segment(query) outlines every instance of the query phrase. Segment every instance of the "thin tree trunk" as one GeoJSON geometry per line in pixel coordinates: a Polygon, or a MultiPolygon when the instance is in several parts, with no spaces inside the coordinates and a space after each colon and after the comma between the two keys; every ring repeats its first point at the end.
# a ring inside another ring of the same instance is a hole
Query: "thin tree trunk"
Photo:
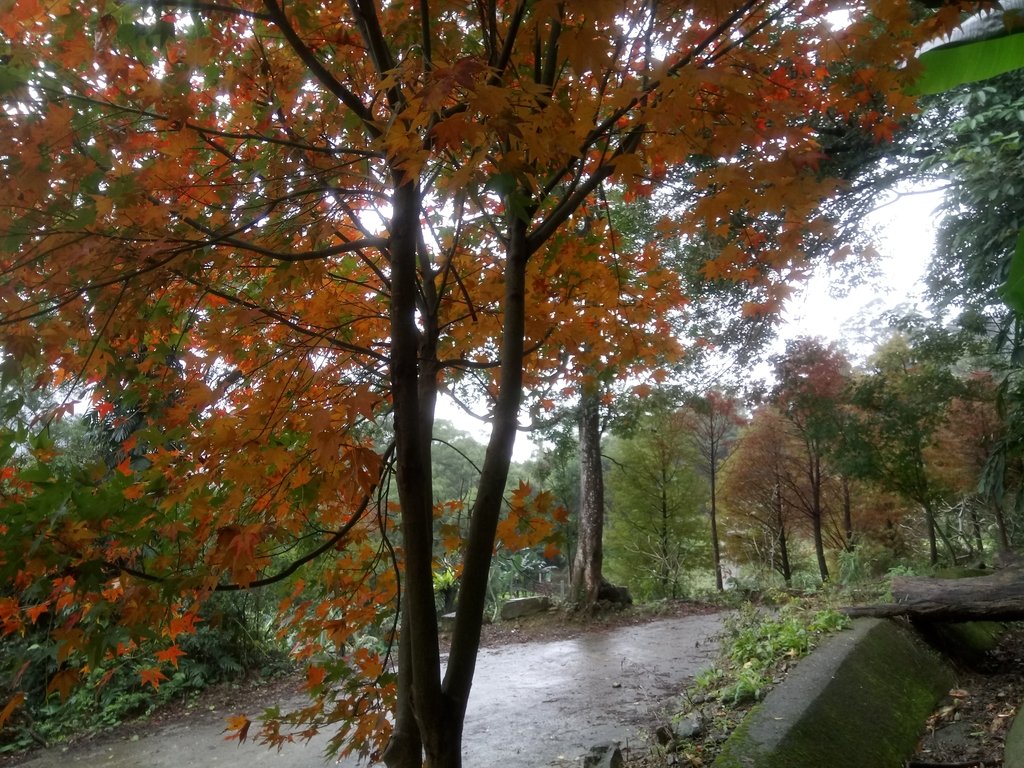
{"type": "Polygon", "coordinates": [[[661,469],[661,488],[660,509],[661,517],[659,534],[660,538],[660,551],[661,563],[660,568],[661,574],[660,578],[663,596],[668,590],[670,575],[669,552],[669,540],[668,521],[669,515],[667,495],[667,480],[664,464],[661,469]]]}
{"type": "Polygon", "coordinates": [[[583,608],[589,608],[596,603],[602,578],[602,551],[604,499],[600,446],[600,428],[599,393],[596,385],[584,386],[581,397],[579,425],[580,475],[580,502],[577,549],[573,570],[572,592],[578,605],[583,608]]]}
{"type": "Polygon", "coordinates": [[[973,504],[969,504],[969,512],[975,544],[977,548],[979,560],[984,560],[985,553],[981,523],[978,515],[977,510],[973,504]]]}
{"type": "Polygon", "coordinates": [[[398,663],[397,696],[395,718],[395,726],[382,757],[383,762],[390,768],[422,768],[422,743],[416,721],[412,698],[412,677],[411,648],[407,601],[403,602],[400,633],[398,643],[398,663]]]}
{"type": "Polygon", "coordinates": [[[925,513],[929,546],[930,565],[934,566],[938,564],[937,536],[936,531],[936,523],[932,506],[927,500],[923,505],[925,513]]]}
{"type": "Polygon", "coordinates": [[[463,725],[479,648],[491,558],[518,426],[518,414],[521,400],[525,333],[526,269],[529,256],[526,240],[526,222],[510,213],[505,279],[499,396],[495,408],[493,426],[482,468],[477,497],[473,506],[464,557],[463,572],[443,689],[448,712],[445,722],[444,751],[436,762],[428,759],[429,768],[460,768],[463,725]]]}
{"type": "Polygon", "coordinates": [[[827,582],[829,578],[829,573],[825,557],[823,540],[822,523],[823,514],[822,509],[821,493],[822,487],[820,458],[816,453],[811,460],[810,469],[812,500],[811,521],[816,557],[820,575],[822,582],[827,582]]]}
{"type": "Polygon", "coordinates": [[[994,510],[996,523],[999,536],[999,547],[1001,552],[1008,552],[1010,549],[1010,545],[1002,498],[994,499],[994,510]]]}
{"type": "Polygon", "coordinates": [[[775,508],[778,531],[777,541],[780,549],[781,567],[784,581],[787,586],[791,586],[792,574],[791,567],[788,555],[788,546],[783,513],[783,508],[781,488],[781,484],[777,480],[775,488],[775,508]]]}
{"type": "Polygon", "coordinates": [[[779,529],[778,539],[779,543],[782,573],[786,587],[791,586],[792,580],[792,571],[790,561],[788,555],[788,547],[786,531],[784,526],[779,529]]]}
{"type": "Polygon", "coordinates": [[[392,340],[391,379],[396,447],[396,478],[400,501],[404,572],[403,645],[399,655],[399,675],[407,678],[400,693],[408,698],[397,706],[396,731],[400,736],[389,753],[395,767],[415,765],[417,740],[409,737],[412,727],[407,718],[414,713],[416,729],[429,761],[444,751],[444,715],[440,679],[440,658],[432,582],[433,517],[429,426],[433,413],[424,413],[421,400],[420,333],[417,323],[417,248],[419,220],[419,186],[396,173],[389,255],[391,266],[391,326],[392,340]]]}
{"type": "Polygon", "coordinates": [[[847,552],[852,552],[854,548],[853,537],[854,536],[852,518],[852,503],[848,478],[843,476],[841,480],[843,496],[843,516],[845,540],[844,547],[847,552]]]}
{"type": "Polygon", "coordinates": [[[721,560],[720,546],[717,523],[717,504],[716,500],[717,494],[717,462],[714,453],[717,448],[716,444],[712,453],[712,459],[710,463],[710,521],[713,562],[717,591],[723,591],[724,587],[721,560]]]}

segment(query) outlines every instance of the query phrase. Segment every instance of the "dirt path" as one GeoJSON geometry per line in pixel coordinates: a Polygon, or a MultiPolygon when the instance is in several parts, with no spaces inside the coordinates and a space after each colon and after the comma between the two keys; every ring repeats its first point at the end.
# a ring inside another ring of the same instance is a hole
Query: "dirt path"
{"type": "MultiPolygon", "coordinates": [[[[697,671],[709,663],[717,646],[714,637],[721,625],[721,615],[707,614],[655,620],[648,623],[600,630],[569,639],[518,644],[484,649],[479,658],[464,737],[464,755],[467,768],[501,765],[505,768],[580,765],[579,757],[594,743],[615,739],[625,744],[636,742],[639,726],[651,721],[651,714],[680,691],[697,671]]],[[[127,737],[37,753],[21,764],[27,768],[252,768],[314,768],[327,764],[322,753],[326,739],[290,746],[278,753],[256,745],[223,741],[222,732],[226,712],[213,710],[127,737]]]]}

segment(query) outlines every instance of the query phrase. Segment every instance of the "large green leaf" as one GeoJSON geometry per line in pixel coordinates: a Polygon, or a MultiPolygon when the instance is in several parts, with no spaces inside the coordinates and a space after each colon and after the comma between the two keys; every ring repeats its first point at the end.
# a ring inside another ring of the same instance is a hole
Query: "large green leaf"
{"type": "Polygon", "coordinates": [[[1019,314],[1024,314],[1024,228],[1019,233],[1015,252],[1011,260],[1008,278],[1003,293],[1007,304],[1019,314]]]}
{"type": "Polygon", "coordinates": [[[923,68],[918,80],[911,86],[911,93],[918,95],[936,94],[967,83],[987,79],[1024,66],[1024,31],[1013,34],[955,45],[936,47],[918,56],[923,68]]]}

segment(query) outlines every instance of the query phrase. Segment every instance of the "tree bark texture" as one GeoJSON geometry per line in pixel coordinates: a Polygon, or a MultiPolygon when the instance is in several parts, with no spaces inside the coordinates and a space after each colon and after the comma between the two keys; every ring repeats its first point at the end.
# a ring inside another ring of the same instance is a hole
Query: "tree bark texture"
{"type": "Polygon", "coordinates": [[[396,732],[399,736],[391,751],[392,765],[415,765],[417,748],[422,748],[430,765],[444,750],[444,708],[441,701],[440,660],[432,578],[433,517],[429,427],[432,414],[422,412],[420,354],[421,338],[416,319],[418,297],[417,278],[417,246],[419,227],[419,186],[396,173],[389,251],[392,289],[390,310],[392,338],[391,375],[396,447],[396,477],[401,509],[403,568],[402,598],[404,602],[401,643],[407,647],[399,653],[399,676],[407,679],[400,692],[409,699],[399,703],[396,713],[396,732]],[[420,740],[410,737],[413,727],[406,719],[413,713],[420,740]]]}
{"type": "Polygon", "coordinates": [[[476,500],[472,508],[469,531],[465,547],[462,576],[447,668],[443,683],[443,694],[448,711],[446,743],[451,750],[439,767],[456,768],[461,765],[461,743],[464,720],[479,648],[491,558],[518,426],[518,414],[522,395],[526,294],[526,269],[530,253],[526,239],[527,223],[511,213],[509,217],[502,334],[501,363],[499,379],[500,388],[495,408],[492,430],[481,471],[476,500]]]}
{"type": "Polygon", "coordinates": [[[604,502],[603,475],[601,464],[599,394],[596,386],[585,387],[581,398],[579,424],[580,474],[580,502],[577,550],[573,570],[573,594],[581,607],[589,607],[596,603],[602,579],[602,549],[604,502]]]}

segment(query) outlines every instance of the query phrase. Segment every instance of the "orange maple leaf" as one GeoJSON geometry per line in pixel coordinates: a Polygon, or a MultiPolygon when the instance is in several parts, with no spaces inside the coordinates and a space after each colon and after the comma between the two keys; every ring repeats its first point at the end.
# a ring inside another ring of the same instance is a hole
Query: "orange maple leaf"
{"type": "Polygon", "coordinates": [[[163,663],[171,663],[176,669],[178,666],[178,659],[188,654],[183,651],[176,644],[157,652],[155,656],[157,660],[163,663]]]}
{"type": "Polygon", "coordinates": [[[16,692],[11,698],[0,712],[0,729],[2,729],[4,725],[14,711],[23,703],[25,698],[24,693],[20,692],[16,692]]]}
{"type": "Polygon", "coordinates": [[[180,634],[191,634],[195,632],[195,626],[197,622],[202,620],[194,614],[189,613],[181,616],[177,616],[171,619],[168,629],[168,635],[172,641],[180,634]]]}
{"type": "Polygon", "coordinates": [[[122,491],[123,498],[127,500],[138,500],[145,494],[145,487],[141,484],[133,484],[122,491]]]}
{"type": "Polygon", "coordinates": [[[30,619],[31,623],[35,624],[40,616],[48,611],[48,603],[45,602],[40,604],[26,608],[26,613],[30,619]]]}
{"type": "Polygon", "coordinates": [[[0,712],[0,731],[6,722],[14,711],[24,702],[25,698],[24,693],[19,691],[14,694],[0,712]]]}
{"type": "Polygon", "coordinates": [[[228,734],[224,737],[227,741],[236,739],[241,743],[245,742],[252,721],[244,715],[238,715],[227,718],[227,726],[224,731],[228,734]]]}
{"type": "Polygon", "coordinates": [[[161,671],[159,667],[150,667],[140,670],[140,676],[141,684],[144,685],[148,684],[152,686],[154,690],[158,690],[161,682],[168,679],[165,674],[161,671]]]}

